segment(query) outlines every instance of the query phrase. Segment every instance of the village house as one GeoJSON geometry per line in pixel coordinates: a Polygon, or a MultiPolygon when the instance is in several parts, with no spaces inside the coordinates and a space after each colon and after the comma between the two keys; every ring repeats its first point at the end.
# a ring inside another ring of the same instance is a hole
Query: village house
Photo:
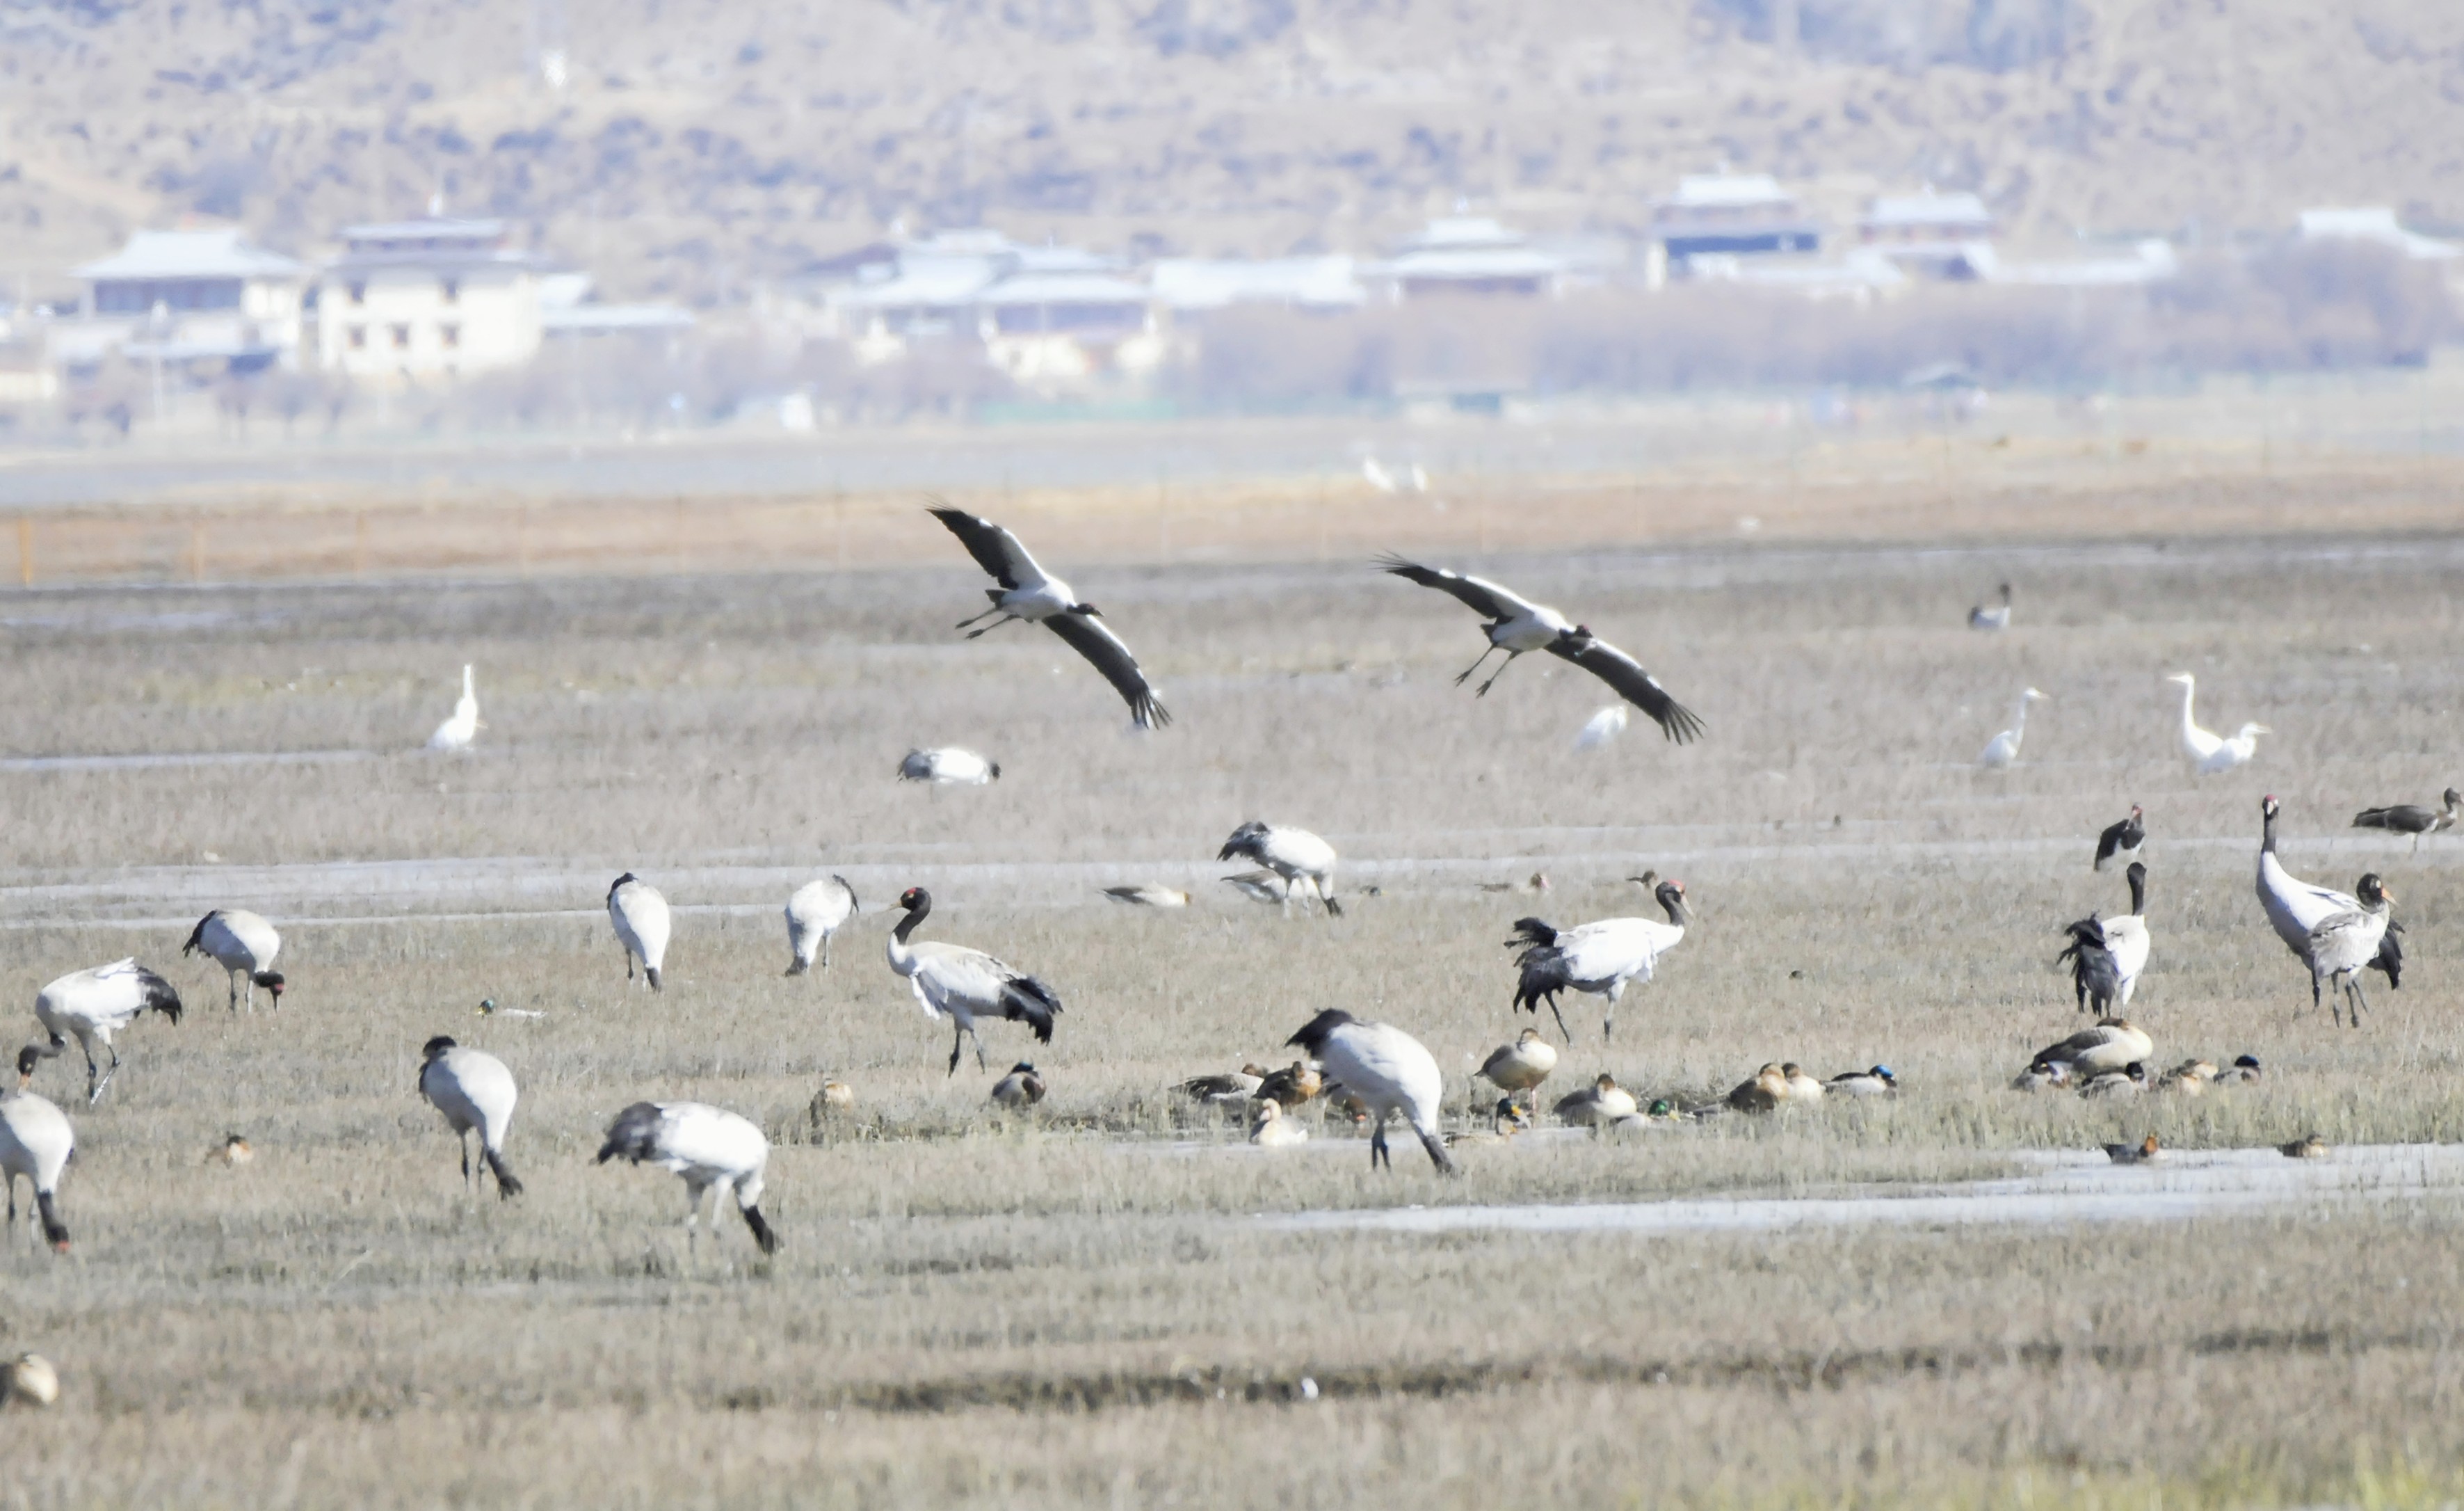
{"type": "Polygon", "coordinates": [[[539,352],[543,330],[541,282],[553,266],[547,258],[512,247],[507,225],[500,220],[432,218],[345,227],[339,234],[344,250],[321,273],[317,295],[318,365],[358,379],[410,384],[441,378],[448,380],[526,365],[539,352]]]}
{"type": "Polygon", "coordinates": [[[1997,232],[1994,217],[1976,194],[1966,192],[1941,193],[1928,185],[1915,194],[1876,196],[1858,224],[1859,242],[1873,253],[1918,276],[1958,279],[1973,278],[1982,276],[1980,250],[1990,248],[1997,232]]]}
{"type": "Polygon", "coordinates": [[[1683,175],[1675,192],[1653,201],[1651,219],[1653,244],[1649,281],[1656,284],[1670,274],[1690,272],[1695,259],[1811,254],[1820,250],[1820,228],[1802,211],[1794,198],[1769,174],[1722,173],[1683,175]]]}
{"type": "Polygon", "coordinates": [[[309,270],[297,260],[253,246],[236,227],[138,231],[119,253],[73,270],[83,286],[77,314],[46,324],[47,364],[69,371],[92,367],[116,355],[157,364],[160,370],[197,380],[296,365],[301,337],[302,293],[309,270]]]}

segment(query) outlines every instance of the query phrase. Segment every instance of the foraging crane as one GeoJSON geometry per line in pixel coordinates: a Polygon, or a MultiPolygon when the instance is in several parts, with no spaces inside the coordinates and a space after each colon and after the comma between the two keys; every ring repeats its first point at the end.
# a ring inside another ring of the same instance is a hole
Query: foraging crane
{"type": "Polygon", "coordinates": [[[37,994],[33,1012],[48,1037],[47,1046],[29,1046],[26,1054],[41,1058],[56,1057],[64,1051],[68,1035],[77,1037],[89,1070],[89,1105],[96,1103],[121,1065],[113,1036],[132,1024],[147,1010],[157,1011],[176,1024],[184,1009],[176,992],[165,979],[129,959],[73,972],[49,983],[37,994]],[[92,1051],[99,1041],[111,1058],[109,1071],[99,1071],[92,1051]]]}
{"type": "Polygon", "coordinates": [[[1559,931],[1536,917],[1516,921],[1516,937],[1505,942],[1506,947],[1522,950],[1516,961],[1519,976],[1513,1007],[1535,1013],[1545,998],[1569,1046],[1572,1040],[1555,999],[1565,989],[1604,996],[1603,1042],[1612,1037],[1614,1011],[1629,980],[1651,981],[1658,958],[1683,942],[1690,917],[1682,881],[1661,881],[1655,894],[1668,917],[1667,922],[1639,918],[1611,918],[1559,931]]]}
{"type": "Polygon", "coordinates": [[[2005,581],[1999,586],[1998,593],[2000,601],[1998,607],[1989,609],[1982,604],[1972,607],[1968,620],[1970,630],[1995,632],[2007,630],[2011,624],[2012,607],[2012,585],[2005,581]]]}
{"type": "Polygon", "coordinates": [[[625,1108],[609,1125],[596,1164],[621,1157],[635,1165],[651,1163],[682,1178],[688,1196],[686,1229],[690,1250],[697,1241],[696,1228],[703,1193],[712,1190],[712,1228],[716,1232],[719,1202],[731,1196],[763,1255],[775,1254],[779,1240],[759,1210],[770,1144],[758,1126],[737,1114],[701,1103],[640,1101],[625,1108]]]}
{"type": "Polygon", "coordinates": [[[1631,657],[1549,606],[1533,603],[1494,583],[1440,568],[1432,568],[1391,555],[1381,559],[1387,573],[1448,593],[1488,620],[1485,632],[1489,645],[1481,657],[1454,680],[1459,687],[1496,651],[1507,652],[1507,662],[1476,690],[1484,696],[1516,657],[1543,650],[1589,672],[1654,720],[1672,742],[1683,744],[1702,734],[1700,718],[1675,701],[1659,681],[1631,657]]]}
{"type": "Polygon", "coordinates": [[[467,663],[464,668],[462,692],[451,716],[438,725],[428,742],[428,748],[432,751],[454,753],[467,752],[473,745],[476,731],[487,726],[480,721],[473,680],[473,667],[467,663]]]}
{"type": "Polygon", "coordinates": [[[2144,811],[2134,803],[2127,818],[2110,825],[2101,833],[2093,865],[2094,870],[2102,873],[2117,856],[2126,863],[2138,860],[2145,841],[2144,811]]]}
{"type": "Polygon", "coordinates": [[[253,1012],[254,989],[261,986],[269,989],[276,1009],[286,985],[284,977],[271,968],[282,944],[278,932],[262,917],[246,909],[213,910],[201,919],[183,947],[183,956],[203,952],[226,969],[231,989],[230,1009],[235,1012],[239,1008],[241,980],[246,978],[248,1006],[253,1012]]]}
{"type": "Polygon", "coordinates": [[[1109,629],[1095,606],[1079,601],[1066,581],[1046,575],[1010,530],[949,506],[928,511],[957,538],[976,561],[1001,585],[985,590],[993,608],[957,626],[963,629],[998,614],[992,623],[969,631],[972,639],[1013,620],[1044,624],[1098,670],[1129,704],[1135,726],[1146,730],[1167,725],[1172,722],[1126,644],[1109,629]]]}
{"type": "Polygon", "coordinates": [[[823,968],[827,969],[830,939],[839,928],[861,908],[853,887],[842,877],[836,875],[809,881],[792,894],[784,909],[792,960],[784,974],[791,976],[807,972],[813,966],[817,947],[823,968]]]}
{"type": "Polygon", "coordinates": [[[1630,722],[1625,704],[1619,703],[1604,706],[1595,712],[1577,734],[1573,746],[1578,750],[1590,750],[1601,748],[1613,743],[1622,735],[1630,722]]]}
{"type": "Polygon", "coordinates": [[[932,900],[925,888],[909,888],[897,901],[907,915],[891,933],[886,949],[890,966],[908,980],[916,1001],[930,1019],[949,1018],[954,1026],[954,1041],[947,1074],[954,1076],[965,1040],[974,1039],[980,1070],[988,1070],[985,1048],[977,1026],[979,1019],[996,1018],[1027,1023],[1039,1043],[1052,1042],[1055,1016],[1064,1007],[1050,988],[984,952],[959,945],[932,942],[910,943],[910,935],[931,911],[932,900]]]}
{"type": "Polygon", "coordinates": [[[640,959],[648,989],[663,990],[663,964],[671,934],[671,909],[662,893],[628,871],[612,882],[605,901],[613,929],[624,952],[628,983],[634,978],[634,961],[640,959]]]}
{"type": "Polygon", "coordinates": [[[935,790],[941,786],[956,785],[982,786],[1001,777],[1000,766],[974,752],[958,747],[939,747],[928,749],[912,749],[901,761],[898,775],[901,780],[930,783],[935,790]]]}
{"type": "MultiPolygon", "coordinates": [[[[1286,901],[1294,895],[1314,896],[1331,917],[1342,917],[1342,908],[1331,893],[1331,878],[1338,857],[1332,847],[1313,832],[1253,820],[1243,823],[1225,840],[1219,853],[1218,860],[1249,859],[1286,881],[1286,901]],[[1309,884],[1306,895],[1300,890],[1303,880],[1309,884]]],[[[1240,886],[1240,878],[1225,878],[1240,886]]],[[[1256,896],[1246,885],[1243,890],[1256,896]]]]}
{"type": "Polygon", "coordinates": [[[31,1091],[31,1078],[39,1053],[30,1045],[18,1056],[19,1082],[15,1091],[0,1097],[0,1173],[8,1182],[7,1225],[12,1230],[16,1217],[16,1181],[22,1176],[32,1185],[34,1197],[33,1216],[38,1217],[45,1236],[56,1253],[68,1252],[70,1236],[56,1211],[57,1182],[74,1150],[74,1131],[64,1113],[55,1104],[31,1091]]]}
{"type": "Polygon", "coordinates": [[[1393,1113],[1402,1112],[1441,1173],[1454,1174],[1454,1165],[1439,1133],[1444,1082],[1433,1056],[1416,1038],[1392,1025],[1359,1020],[1339,1010],[1328,1010],[1316,1015],[1287,1041],[1323,1063],[1327,1073],[1365,1106],[1372,1122],[1372,1170],[1382,1161],[1391,1171],[1392,1162],[1385,1127],[1393,1113]]]}
{"type": "MultiPolygon", "coordinates": [[[[2256,866],[2256,892],[2271,924],[2289,950],[2309,967],[2312,960],[2310,938],[2313,929],[2332,916],[2360,911],[2363,905],[2357,897],[2303,881],[2288,873],[2277,855],[2276,825],[2281,806],[2272,794],[2262,797],[2262,841],[2256,866]]],[[[2390,918],[2370,967],[2387,975],[2390,990],[2399,989],[2403,954],[2397,937],[2403,926],[2390,918]]]]}
{"type": "Polygon", "coordinates": [[[2024,736],[2025,721],[2030,703],[2047,700],[2047,696],[2030,686],[2019,697],[2013,713],[2012,725],[1994,736],[1979,756],[1979,765],[1988,769],[2008,768],[2018,757],[2024,736]]]}
{"type": "Polygon", "coordinates": [[[2464,794],[2450,787],[2444,793],[2442,808],[2435,810],[2416,805],[2401,805],[2364,810],[2354,817],[2351,827],[2375,829],[2407,833],[2411,836],[2411,853],[2417,854],[2422,835],[2443,832],[2464,819],[2464,794]]]}
{"type": "Polygon", "coordinates": [[[2270,727],[2254,722],[2243,723],[2236,735],[2227,740],[2196,724],[2193,715],[2195,678],[2186,671],[2166,678],[2184,687],[2180,735],[2181,745],[2198,775],[2212,775],[2231,771],[2248,764],[2255,756],[2256,735],[2274,733],[2270,727]]]}
{"type": "Polygon", "coordinates": [[[455,1131],[465,1184],[473,1179],[468,1135],[478,1132],[484,1167],[495,1179],[501,1200],[521,1194],[522,1183],[512,1174],[503,1158],[503,1146],[518,1096],[514,1077],[501,1060],[482,1051],[460,1045],[451,1036],[437,1035],[426,1042],[416,1087],[455,1131]]]}
{"type": "Polygon", "coordinates": [[[2315,1010],[2324,989],[2342,985],[2344,1005],[2349,1007],[2349,1026],[2357,1029],[2360,1012],[2367,1004],[2359,980],[2362,971],[2375,959],[2387,927],[2388,908],[2395,896],[2374,872],[2359,878],[2356,889],[2357,908],[2333,914],[2314,926],[2307,937],[2307,956],[2312,971],[2315,1010]]]}

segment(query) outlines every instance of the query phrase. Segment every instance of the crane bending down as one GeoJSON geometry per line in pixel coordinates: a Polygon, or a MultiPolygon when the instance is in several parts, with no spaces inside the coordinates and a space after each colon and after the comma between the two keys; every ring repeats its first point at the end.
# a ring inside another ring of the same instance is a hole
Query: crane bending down
{"type": "Polygon", "coordinates": [[[278,1009],[286,979],[271,968],[281,947],[279,933],[261,916],[243,909],[217,909],[201,919],[183,947],[183,956],[203,952],[226,969],[231,993],[230,1010],[237,1011],[242,979],[246,978],[248,1006],[253,1012],[254,989],[263,986],[278,1009]]]}
{"type": "Polygon", "coordinates": [[[817,946],[823,969],[827,969],[830,938],[860,907],[854,889],[843,877],[834,875],[808,882],[792,894],[784,909],[791,949],[791,963],[785,973],[791,976],[807,972],[814,964],[817,946]]]}
{"type": "Polygon", "coordinates": [[[55,1206],[57,1183],[74,1151],[74,1133],[68,1119],[56,1105],[31,1091],[30,1084],[38,1051],[29,1045],[17,1057],[18,1084],[14,1091],[0,1097],[0,1175],[8,1184],[7,1225],[12,1229],[16,1216],[16,1182],[23,1176],[33,1189],[33,1217],[38,1217],[45,1236],[56,1253],[68,1253],[71,1238],[55,1206]]]}
{"type": "Polygon", "coordinates": [[[986,520],[945,506],[930,510],[1001,586],[986,589],[992,608],[957,627],[963,629],[991,617],[994,622],[969,631],[972,639],[1013,620],[1044,624],[1098,670],[1130,705],[1135,726],[1146,730],[1170,724],[1171,720],[1126,644],[1107,627],[1094,605],[1079,601],[1067,583],[1045,572],[1011,532],[986,520]]]}
{"type": "Polygon", "coordinates": [[[1337,1009],[1318,1013],[1287,1041],[1321,1062],[1327,1078],[1338,1081],[1366,1107],[1373,1125],[1371,1149],[1373,1171],[1382,1161],[1389,1170],[1393,1169],[1385,1130],[1391,1115],[1401,1111],[1441,1174],[1453,1174],[1455,1167],[1439,1130],[1444,1082],[1433,1056],[1416,1038],[1393,1025],[1359,1020],[1337,1009]]]}
{"type": "Polygon", "coordinates": [[[640,959],[648,989],[662,990],[664,955],[671,937],[671,914],[665,897],[654,887],[627,871],[612,883],[606,900],[611,924],[625,954],[628,982],[634,978],[634,960],[640,959]]]}
{"type": "Polygon", "coordinates": [[[437,1035],[425,1043],[417,1088],[455,1131],[465,1184],[473,1180],[469,1135],[479,1134],[483,1167],[495,1178],[500,1198],[507,1199],[521,1193],[522,1184],[504,1162],[503,1145],[519,1095],[515,1078],[501,1060],[482,1051],[460,1045],[451,1036],[437,1035]]]}
{"type": "Polygon", "coordinates": [[[687,1232],[690,1250],[697,1240],[696,1228],[703,1192],[713,1189],[712,1227],[717,1226],[718,1203],[731,1195],[762,1254],[775,1254],[779,1240],[759,1211],[770,1144],[758,1126],[737,1114],[699,1102],[640,1102],[626,1107],[609,1125],[596,1163],[621,1157],[635,1165],[650,1162],[683,1179],[688,1196],[687,1232]]]}
{"type": "Polygon", "coordinates": [[[1559,931],[1536,917],[1516,921],[1517,937],[1505,942],[1507,947],[1522,949],[1516,961],[1520,973],[1513,1007],[1533,1012],[1546,1000],[1569,1046],[1572,1040],[1557,1005],[1557,993],[1568,989],[1605,997],[1603,1041],[1612,1037],[1614,1011],[1629,980],[1651,981],[1658,958],[1683,942],[1690,917],[1682,881],[1660,882],[1655,896],[1669,917],[1666,922],[1639,918],[1612,918],[1559,931]]]}
{"type": "Polygon", "coordinates": [[[48,984],[37,994],[33,1011],[48,1038],[45,1046],[30,1046],[26,1053],[45,1059],[63,1054],[68,1036],[77,1039],[89,1070],[89,1107],[97,1101],[121,1065],[113,1036],[130,1026],[147,1010],[157,1011],[176,1025],[184,1009],[176,992],[165,979],[129,959],[70,973],[48,984]],[[92,1050],[99,1041],[111,1058],[108,1071],[99,1071],[92,1050]]]}
{"type": "Polygon", "coordinates": [[[1290,898],[1314,896],[1331,917],[1342,917],[1342,908],[1331,893],[1331,879],[1338,857],[1331,845],[1309,831],[1251,820],[1237,828],[1220,849],[1218,860],[1249,859],[1283,881],[1282,897],[1271,899],[1253,882],[1254,875],[1223,878],[1259,900],[1289,901],[1290,898]]]}
{"type": "Polygon", "coordinates": [[[2184,687],[2179,741],[2198,775],[2221,774],[2248,764],[2255,756],[2256,736],[2275,732],[2266,725],[2246,722],[2230,740],[2199,726],[2194,720],[2195,677],[2188,671],[2166,678],[2184,687]]]}
{"type": "Polygon", "coordinates": [[[988,1070],[986,1051],[977,1027],[979,1019],[998,1018],[1027,1023],[1039,1042],[1050,1044],[1062,1004],[1052,989],[1034,977],[1018,971],[989,954],[969,947],[935,942],[910,943],[910,936],[931,910],[933,900],[925,888],[909,888],[898,900],[907,915],[891,934],[886,952],[891,968],[909,981],[916,1001],[930,1019],[949,1018],[955,1027],[948,1074],[954,1076],[966,1039],[973,1038],[981,1070],[988,1070]]]}
{"type": "Polygon", "coordinates": [[[1488,621],[1485,631],[1489,646],[1455,681],[1461,686],[1497,651],[1507,652],[1507,662],[1476,689],[1483,696],[1517,656],[1542,650],[1591,673],[1655,721],[1672,742],[1683,744],[1702,735],[1700,718],[1677,702],[1654,677],[1622,651],[1595,635],[1587,626],[1572,623],[1554,608],[1531,602],[1494,583],[1390,556],[1380,559],[1386,572],[1453,596],[1488,621]]]}

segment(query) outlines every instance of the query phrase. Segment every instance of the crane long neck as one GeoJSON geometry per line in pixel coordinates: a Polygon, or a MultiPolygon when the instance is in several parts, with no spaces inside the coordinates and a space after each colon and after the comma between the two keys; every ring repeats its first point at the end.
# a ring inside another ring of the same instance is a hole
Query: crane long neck
{"type": "Polygon", "coordinates": [[[893,939],[902,948],[906,945],[913,931],[929,913],[932,905],[927,896],[909,907],[905,917],[893,931],[893,939]]]}
{"type": "Polygon", "coordinates": [[[2276,826],[2277,815],[2276,810],[2271,807],[2263,810],[2263,822],[2261,854],[2266,855],[2275,855],[2277,848],[2276,826]]]}
{"type": "Polygon", "coordinates": [[[2135,870],[2126,876],[2132,900],[2131,914],[2135,917],[2145,915],[2145,874],[2135,870]]]}

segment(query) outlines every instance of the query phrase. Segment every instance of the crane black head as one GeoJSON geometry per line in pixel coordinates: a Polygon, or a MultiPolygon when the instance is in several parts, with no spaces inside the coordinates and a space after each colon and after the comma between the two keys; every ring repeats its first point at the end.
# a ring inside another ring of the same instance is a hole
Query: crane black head
{"type": "Polygon", "coordinates": [[[423,1059],[433,1060],[448,1051],[458,1046],[455,1039],[447,1035],[437,1035],[427,1041],[423,1048],[423,1059]]]}
{"type": "Polygon", "coordinates": [[[932,901],[929,892],[921,887],[911,887],[902,893],[898,900],[898,907],[913,912],[922,912],[930,909],[932,901]]]}
{"type": "Polygon", "coordinates": [[[43,1057],[36,1046],[31,1044],[22,1048],[17,1058],[17,1070],[22,1081],[31,1078],[39,1059],[43,1057]]]}

